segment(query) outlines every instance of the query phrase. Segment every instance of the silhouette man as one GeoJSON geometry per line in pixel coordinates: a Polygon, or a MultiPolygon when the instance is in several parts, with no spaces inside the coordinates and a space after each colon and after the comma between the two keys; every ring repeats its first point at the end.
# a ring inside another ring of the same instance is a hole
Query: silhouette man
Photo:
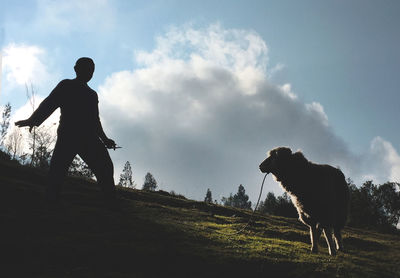
{"type": "Polygon", "coordinates": [[[62,80],[53,90],[50,94],[39,106],[28,119],[15,122],[15,124],[20,127],[29,126],[29,132],[35,126],[39,126],[59,107],[61,111],[60,123],[57,132],[57,139],[51,160],[48,176],[48,182],[46,192],[46,198],[49,203],[58,203],[60,187],[70,165],[77,154],[87,163],[89,167],[94,173],[105,195],[106,200],[111,200],[115,199],[115,185],[113,175],[113,164],[106,148],[116,148],[115,142],[107,137],[104,132],[99,118],[98,101],[98,97],[96,92],[88,86],[87,82],[92,78],[95,67],[93,60],[91,58],[83,57],[77,60],[74,67],[76,74],[76,78],[62,80]]]}

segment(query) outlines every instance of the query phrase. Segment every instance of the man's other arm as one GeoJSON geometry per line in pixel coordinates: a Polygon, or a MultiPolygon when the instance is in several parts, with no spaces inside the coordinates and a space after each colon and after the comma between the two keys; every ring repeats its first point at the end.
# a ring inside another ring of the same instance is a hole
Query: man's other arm
{"type": "Polygon", "coordinates": [[[112,147],[115,151],[116,144],[113,140],[107,137],[104,131],[100,120],[98,106],[97,107],[97,112],[96,110],[97,116],[97,133],[99,137],[102,141],[106,147],[111,149],[112,147]]]}

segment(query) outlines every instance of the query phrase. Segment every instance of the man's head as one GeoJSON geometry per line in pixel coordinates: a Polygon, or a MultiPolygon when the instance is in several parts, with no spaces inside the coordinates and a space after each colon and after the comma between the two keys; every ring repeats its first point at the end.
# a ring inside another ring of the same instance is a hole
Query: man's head
{"type": "Polygon", "coordinates": [[[80,57],[76,62],[74,69],[76,73],[77,79],[87,82],[92,78],[94,70],[95,70],[95,65],[92,59],[87,57],[80,57]]]}

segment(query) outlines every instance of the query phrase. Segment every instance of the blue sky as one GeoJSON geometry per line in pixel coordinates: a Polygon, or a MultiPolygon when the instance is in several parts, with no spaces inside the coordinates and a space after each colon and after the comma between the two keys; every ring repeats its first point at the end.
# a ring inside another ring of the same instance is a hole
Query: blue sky
{"type": "MultiPolygon", "coordinates": [[[[117,179],[124,162],[129,159],[134,166],[135,179],[140,188],[145,172],[151,171],[164,189],[173,190],[201,200],[209,186],[217,198],[237,190],[238,184],[243,183],[254,200],[261,178],[256,168],[267,150],[278,145],[284,145],[303,150],[306,156],[316,161],[340,166],[347,175],[360,183],[369,177],[381,183],[387,180],[400,181],[400,135],[397,124],[400,117],[399,103],[400,41],[398,34],[400,5],[398,1],[144,1],[15,1],[1,0],[0,23],[0,41],[3,59],[0,105],[11,102],[17,117],[25,115],[22,108],[27,103],[23,82],[32,82],[40,96],[45,97],[61,78],[74,78],[73,65],[78,56],[91,56],[96,62],[96,73],[89,85],[99,92],[102,120],[107,133],[124,147],[123,151],[113,153],[117,179]],[[265,111],[250,108],[257,102],[265,111]],[[16,58],[25,56],[31,62],[22,62],[16,58]]],[[[269,179],[269,191],[280,191],[275,183],[269,179]]]]}

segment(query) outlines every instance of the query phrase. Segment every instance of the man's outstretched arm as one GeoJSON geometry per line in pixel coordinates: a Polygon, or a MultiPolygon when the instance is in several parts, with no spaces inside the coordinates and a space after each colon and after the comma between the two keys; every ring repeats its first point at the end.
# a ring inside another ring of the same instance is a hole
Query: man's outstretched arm
{"type": "Polygon", "coordinates": [[[14,123],[19,127],[29,126],[29,131],[31,131],[34,126],[40,126],[55,110],[59,107],[59,103],[60,93],[62,90],[63,84],[62,80],[53,90],[48,97],[43,100],[39,106],[28,119],[21,120],[14,123]]]}

